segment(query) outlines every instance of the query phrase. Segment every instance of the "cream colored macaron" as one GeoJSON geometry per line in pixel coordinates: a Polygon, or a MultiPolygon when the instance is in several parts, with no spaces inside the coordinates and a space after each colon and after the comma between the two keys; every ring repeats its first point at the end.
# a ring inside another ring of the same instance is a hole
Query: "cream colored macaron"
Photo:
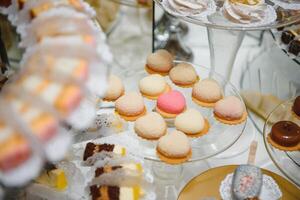
{"type": "Polygon", "coordinates": [[[173,56],[167,51],[163,49],[159,49],[161,50],[158,50],[154,53],[150,54],[147,58],[147,62],[145,68],[148,73],[153,74],[157,73],[163,75],[167,75],[172,67],[173,65],[173,56]]]}
{"type": "Polygon", "coordinates": [[[218,83],[218,82],[213,79],[205,79],[195,84],[192,91],[192,99],[198,104],[205,107],[213,107],[217,101],[218,101],[223,98],[223,94],[222,89],[218,83]]]}
{"type": "Polygon", "coordinates": [[[165,121],[162,116],[155,112],[149,112],[151,113],[147,113],[145,116],[141,117],[135,121],[134,128],[134,129],[138,136],[148,140],[156,140],[165,135],[167,130],[167,126],[165,121]]]}
{"type": "Polygon", "coordinates": [[[145,107],[143,98],[139,93],[135,92],[130,92],[128,93],[127,93],[122,96],[116,101],[115,106],[116,113],[118,114],[124,119],[128,121],[134,121],[138,118],[146,114],[146,109],[145,107]]]}
{"type": "Polygon", "coordinates": [[[171,88],[170,87],[166,82],[163,76],[162,76],[158,74],[154,74],[147,76],[140,80],[139,85],[139,89],[143,96],[150,99],[157,99],[160,94],[170,91],[171,88]]]}
{"type": "Polygon", "coordinates": [[[167,134],[159,139],[157,146],[157,153],[161,160],[167,163],[172,164],[177,164],[182,163],[186,161],[190,158],[191,154],[191,146],[188,138],[185,134],[180,131],[176,130],[172,132],[167,134]]]}
{"type": "Polygon", "coordinates": [[[118,76],[114,75],[110,75],[109,79],[108,88],[104,98],[104,100],[109,101],[114,101],[124,94],[124,86],[121,80],[118,76]]]}
{"type": "Polygon", "coordinates": [[[174,122],[176,129],[183,132],[189,136],[194,137],[198,137],[208,133],[209,128],[209,124],[207,119],[204,118],[200,112],[195,109],[187,109],[187,110],[176,117],[174,122]]]}
{"type": "Polygon", "coordinates": [[[194,68],[191,64],[182,62],[171,69],[169,73],[169,76],[173,83],[181,87],[192,87],[197,81],[198,83],[199,78],[194,68]]]}

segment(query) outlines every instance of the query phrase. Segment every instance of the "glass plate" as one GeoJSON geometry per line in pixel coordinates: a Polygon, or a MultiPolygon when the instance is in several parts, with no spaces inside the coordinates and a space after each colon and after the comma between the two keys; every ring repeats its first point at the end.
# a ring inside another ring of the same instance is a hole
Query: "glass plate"
{"type": "MultiPolygon", "coordinates": [[[[192,149],[192,157],[188,162],[196,161],[206,159],[213,156],[218,154],[226,150],[234,144],[239,138],[244,131],[247,121],[237,125],[226,125],[219,122],[215,120],[212,108],[205,108],[199,106],[193,102],[191,96],[192,88],[181,88],[173,84],[167,76],[166,78],[168,83],[174,90],[178,90],[184,95],[187,103],[187,108],[194,108],[200,111],[204,117],[208,120],[210,124],[210,128],[209,132],[205,135],[201,137],[197,138],[190,138],[192,149]]],[[[157,141],[151,141],[145,140],[137,136],[134,131],[133,127],[135,123],[129,122],[129,130],[126,134],[132,139],[132,143],[139,144],[140,151],[131,152],[135,155],[149,160],[156,161],[160,161],[156,154],[156,149],[157,141]]],[[[232,95],[237,96],[243,103],[243,101],[237,89],[230,83],[226,83],[225,78],[216,73],[210,71],[210,69],[196,64],[192,64],[195,68],[200,78],[201,79],[208,78],[210,72],[212,78],[219,82],[219,83],[224,89],[224,96],[232,95]]],[[[156,105],[156,101],[145,99],[145,104],[147,108],[147,112],[153,111],[156,105]]],[[[138,85],[136,82],[136,87],[132,89],[138,92],[138,85]]],[[[143,72],[144,73],[139,75],[142,77],[147,76],[146,72],[143,72]]],[[[168,130],[169,131],[175,130],[171,125],[168,130]]],[[[182,62],[180,61],[175,61],[175,64],[182,62]]],[[[172,124],[171,119],[167,123],[172,124]]],[[[109,111],[113,113],[113,110],[109,111]]]]}
{"type": "Polygon", "coordinates": [[[278,121],[286,120],[288,121],[292,121],[297,124],[300,125],[300,120],[297,120],[294,116],[291,111],[291,108],[293,104],[295,99],[294,98],[292,99],[287,101],[281,104],[277,107],[274,110],[269,116],[265,124],[263,132],[265,146],[269,155],[274,163],[283,174],[285,175],[292,181],[297,185],[300,186],[300,151],[286,152],[288,151],[282,151],[275,148],[267,142],[267,137],[270,132],[272,125],[278,121]]]}
{"type": "MultiPolygon", "coordinates": [[[[280,15],[275,21],[266,25],[250,26],[246,27],[241,25],[241,24],[231,22],[225,18],[220,10],[222,8],[224,0],[214,0],[217,7],[216,11],[209,16],[211,16],[215,19],[217,19],[213,22],[210,20],[205,19],[205,20],[198,18],[194,16],[187,16],[177,15],[175,16],[186,21],[197,25],[206,26],[212,28],[231,30],[263,30],[282,27],[285,26],[292,24],[300,20],[300,10],[290,10],[284,9],[278,6],[274,6],[274,5],[271,1],[267,0],[266,1],[266,3],[274,7],[275,8],[278,17],[280,15]]],[[[170,13],[168,9],[169,8],[165,8],[163,2],[168,0],[153,0],[158,4],[167,12],[172,15],[171,11],[170,13]]]]}

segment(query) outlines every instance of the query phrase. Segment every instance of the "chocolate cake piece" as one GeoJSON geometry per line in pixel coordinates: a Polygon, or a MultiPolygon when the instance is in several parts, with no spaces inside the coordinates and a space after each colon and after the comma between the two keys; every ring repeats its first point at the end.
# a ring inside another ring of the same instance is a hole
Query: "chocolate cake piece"
{"type": "Polygon", "coordinates": [[[300,40],[298,39],[299,40],[295,40],[291,41],[290,46],[289,44],[288,52],[289,52],[295,55],[295,56],[299,56],[298,55],[300,51],[300,40]]]}

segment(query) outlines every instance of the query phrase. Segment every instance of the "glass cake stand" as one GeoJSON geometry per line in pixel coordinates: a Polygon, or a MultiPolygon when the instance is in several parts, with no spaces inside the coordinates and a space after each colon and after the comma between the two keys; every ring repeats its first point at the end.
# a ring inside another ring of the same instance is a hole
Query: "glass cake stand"
{"type": "MultiPolygon", "coordinates": [[[[236,59],[237,54],[245,35],[245,31],[252,31],[265,30],[277,28],[289,25],[294,23],[300,20],[300,11],[294,10],[293,11],[284,9],[279,7],[273,6],[280,17],[277,17],[276,21],[269,24],[264,25],[248,26],[244,26],[240,24],[232,22],[223,16],[222,9],[224,1],[214,0],[216,7],[216,11],[204,18],[189,16],[182,15],[168,5],[168,0],[154,0],[164,11],[176,17],[185,21],[196,25],[203,26],[207,27],[208,39],[209,43],[210,55],[211,74],[215,71],[219,73],[224,76],[227,81],[230,81],[234,67],[234,63],[236,59]]],[[[253,134],[243,138],[238,142],[244,146],[249,147],[250,141],[246,139],[254,137],[254,132],[250,132],[247,134],[253,134]]],[[[273,4],[269,1],[265,1],[270,5],[273,4]]]]}
{"type": "MultiPolygon", "coordinates": [[[[192,88],[182,88],[175,85],[171,82],[169,78],[166,78],[167,82],[173,89],[181,92],[185,97],[188,108],[193,108],[199,110],[202,114],[210,123],[210,129],[207,135],[197,138],[190,138],[192,149],[192,156],[186,163],[177,165],[170,165],[163,162],[159,159],[156,153],[156,149],[157,141],[147,141],[137,136],[134,131],[134,123],[129,121],[128,130],[124,133],[128,139],[123,139],[118,142],[127,148],[129,152],[135,156],[143,158],[147,161],[152,168],[155,177],[156,187],[156,192],[161,199],[173,200],[177,198],[178,192],[183,183],[186,182],[198,172],[209,169],[210,168],[206,160],[207,159],[223,152],[231,147],[241,136],[245,129],[247,122],[247,120],[240,124],[236,125],[225,125],[214,119],[213,108],[207,108],[201,107],[193,102],[191,96],[192,92],[192,88]]],[[[243,101],[237,89],[222,76],[215,72],[211,73],[210,69],[197,64],[193,64],[201,80],[209,77],[209,76],[218,81],[221,86],[223,87],[225,96],[232,95],[237,96],[243,103],[243,101]]],[[[148,112],[152,111],[156,105],[156,101],[145,99],[145,104],[148,112]]],[[[175,130],[171,120],[167,120],[168,126],[168,131],[175,130]]],[[[138,84],[135,84],[135,87],[130,89],[138,92],[138,84]]],[[[140,78],[144,77],[148,74],[144,71],[140,78]]],[[[181,62],[182,61],[175,61],[174,65],[181,62]]],[[[102,109],[105,113],[109,109],[102,109]]],[[[114,108],[113,103],[110,103],[112,108],[114,108]]],[[[114,109],[112,109],[108,112],[114,112],[114,109]]]]}
{"type": "Polygon", "coordinates": [[[266,122],[263,130],[264,142],[265,146],[270,157],[279,170],[286,176],[294,183],[300,188],[300,151],[294,151],[290,152],[286,151],[282,151],[275,148],[267,141],[267,137],[271,129],[273,124],[279,121],[285,120],[292,121],[300,126],[300,121],[292,113],[291,108],[294,102],[295,98],[293,98],[281,104],[277,107],[274,110],[269,116],[266,122]]]}

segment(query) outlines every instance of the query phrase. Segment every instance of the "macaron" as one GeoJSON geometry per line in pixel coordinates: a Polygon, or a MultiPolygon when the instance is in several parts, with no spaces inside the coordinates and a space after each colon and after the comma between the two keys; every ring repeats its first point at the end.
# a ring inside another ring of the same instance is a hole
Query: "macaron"
{"type": "Polygon", "coordinates": [[[239,124],[245,121],[247,117],[247,113],[243,104],[240,99],[234,96],[228,96],[223,99],[222,99],[217,102],[216,103],[214,107],[214,115],[216,119],[222,123],[232,125],[239,124]]]}
{"type": "Polygon", "coordinates": [[[150,99],[157,99],[160,94],[170,91],[171,89],[170,87],[165,80],[164,77],[158,74],[154,74],[147,76],[140,80],[139,85],[139,89],[142,95],[147,98],[150,99]]]}
{"type": "Polygon", "coordinates": [[[186,101],[184,97],[180,92],[175,90],[171,90],[171,91],[162,94],[158,97],[157,102],[156,108],[155,110],[165,118],[175,118],[176,116],[184,111],[186,107],[186,101]]]}
{"type": "Polygon", "coordinates": [[[159,49],[161,50],[158,50],[154,53],[150,54],[147,58],[147,62],[145,68],[146,71],[151,74],[155,74],[168,75],[168,74],[171,69],[173,65],[173,56],[167,51],[163,49],[159,49]]]}
{"type": "Polygon", "coordinates": [[[165,121],[161,115],[155,112],[150,112],[136,120],[134,125],[134,129],[137,135],[142,138],[144,139],[151,140],[156,140],[165,135],[167,130],[167,126],[165,121]]]}
{"type": "Polygon", "coordinates": [[[175,122],[174,123],[177,130],[181,131],[187,135],[191,137],[199,137],[207,133],[208,133],[210,125],[209,124],[208,120],[204,118],[200,112],[195,109],[187,109],[186,111],[180,114],[175,118],[175,122]]]}
{"type": "Polygon", "coordinates": [[[195,84],[192,90],[192,100],[196,103],[201,106],[208,107],[214,107],[215,103],[221,99],[223,98],[223,94],[222,89],[218,83],[218,82],[213,79],[208,79],[205,79],[195,84]]]}
{"type": "Polygon", "coordinates": [[[158,157],[163,161],[169,164],[179,164],[185,162],[191,157],[192,153],[191,145],[188,138],[185,134],[180,131],[174,130],[176,131],[174,131],[163,136],[158,140],[157,149],[156,147],[158,157]]]}
{"type": "Polygon", "coordinates": [[[144,103],[143,97],[138,93],[134,92],[130,92],[125,94],[118,99],[117,100],[115,104],[115,110],[117,114],[118,114],[124,119],[128,121],[134,121],[140,117],[146,114],[146,109],[144,103]]]}
{"type": "Polygon", "coordinates": [[[118,99],[118,98],[124,94],[124,86],[121,80],[118,76],[114,75],[110,75],[108,83],[108,88],[104,98],[105,101],[114,101],[118,99]]]}
{"type": "Polygon", "coordinates": [[[180,87],[192,87],[195,83],[199,81],[199,76],[198,76],[196,71],[192,65],[188,63],[183,62],[178,64],[170,70],[169,75],[170,78],[174,84],[180,87]]]}

